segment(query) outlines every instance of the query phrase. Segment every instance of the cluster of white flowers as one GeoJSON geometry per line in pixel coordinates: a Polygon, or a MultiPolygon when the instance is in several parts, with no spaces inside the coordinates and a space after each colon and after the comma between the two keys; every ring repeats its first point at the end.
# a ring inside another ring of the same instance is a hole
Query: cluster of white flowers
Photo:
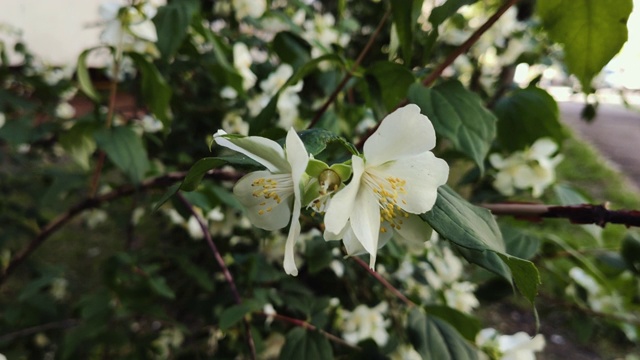
{"type": "Polygon", "coordinates": [[[105,27],[100,36],[100,40],[105,44],[114,47],[119,55],[123,51],[129,51],[141,53],[145,53],[149,52],[149,47],[153,45],[157,40],[157,32],[154,24],[151,19],[157,14],[157,6],[153,3],[149,1],[143,1],[133,5],[122,5],[116,2],[110,2],[102,3],[99,8],[99,15],[105,23],[105,27]]]}
{"type": "Polygon", "coordinates": [[[508,196],[514,195],[516,189],[521,190],[532,189],[532,196],[537,197],[541,196],[545,189],[555,182],[555,168],[563,159],[562,153],[552,157],[557,152],[558,148],[557,144],[553,140],[546,138],[542,138],[535,141],[531,147],[523,151],[517,151],[505,158],[501,155],[497,153],[491,154],[489,158],[490,163],[497,171],[493,185],[501,194],[508,196]]]}
{"type": "Polygon", "coordinates": [[[304,206],[324,214],[325,229],[324,236],[326,240],[342,240],[348,253],[354,255],[366,253],[370,254],[370,267],[374,268],[378,248],[382,246],[394,235],[407,242],[421,242],[432,229],[416,215],[429,211],[435,203],[438,187],[447,181],[449,168],[445,161],[436,157],[430,150],[435,146],[435,132],[431,123],[416,105],[411,104],[397,110],[384,118],[379,127],[365,143],[363,155],[353,155],[348,163],[330,166],[311,157],[294,129],[288,130],[284,149],[276,142],[262,137],[229,135],[221,129],[214,136],[214,141],[219,145],[243,154],[264,166],[266,170],[249,173],[236,183],[233,193],[248,210],[246,214],[255,226],[270,231],[281,229],[290,224],[289,233],[285,244],[284,267],[288,274],[297,275],[298,271],[294,259],[294,246],[300,235],[300,215],[304,206]],[[345,187],[341,184],[349,179],[351,173],[351,179],[345,187]]]}
{"type": "Polygon", "coordinates": [[[541,333],[532,338],[526,332],[521,332],[511,335],[500,335],[494,328],[487,328],[480,331],[476,336],[476,345],[482,350],[481,359],[502,360],[536,360],[535,353],[543,350],[546,344],[544,337],[541,333]]]}
{"type": "Polygon", "coordinates": [[[388,303],[382,302],[371,309],[365,305],[359,305],[352,311],[343,310],[342,313],[343,324],[342,328],[343,338],[348,342],[354,345],[363,340],[368,339],[372,339],[380,346],[384,346],[388,341],[389,335],[386,329],[390,324],[390,321],[383,316],[388,310],[388,303]]]}
{"type": "MultiPolygon", "coordinates": [[[[250,224],[245,217],[237,213],[237,211],[229,207],[223,212],[218,205],[203,215],[201,208],[193,207],[205,224],[210,233],[221,236],[231,236],[235,227],[246,228],[250,226],[250,224]]],[[[196,240],[200,240],[204,238],[204,234],[201,226],[196,217],[192,215],[186,221],[174,208],[165,208],[161,209],[169,218],[173,224],[183,227],[189,234],[192,239],[196,240]]]]}

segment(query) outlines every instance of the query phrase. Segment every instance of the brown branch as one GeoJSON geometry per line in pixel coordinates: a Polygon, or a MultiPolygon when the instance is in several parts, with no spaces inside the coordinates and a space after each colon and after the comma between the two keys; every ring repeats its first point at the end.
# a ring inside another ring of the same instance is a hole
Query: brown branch
{"type": "MultiPolygon", "coordinates": [[[[238,291],[233,277],[212,238],[209,229],[205,222],[192,205],[181,193],[178,193],[178,199],[187,207],[191,214],[197,221],[204,235],[205,239],[229,286],[233,297],[236,304],[242,304],[242,299],[238,291]]],[[[245,334],[248,346],[253,360],[257,359],[255,344],[253,337],[252,337],[250,325],[247,317],[243,317],[243,321],[245,328],[245,334]]]]}
{"type": "Polygon", "coordinates": [[[52,322],[31,327],[20,330],[13,332],[0,336],[0,343],[10,341],[16,338],[21,337],[27,336],[54,329],[65,329],[73,327],[78,325],[80,321],[76,319],[67,319],[60,321],[52,322]]]}
{"type": "MultiPolygon", "coordinates": [[[[10,275],[47,239],[59,229],[85,210],[97,207],[101,204],[107,202],[147,189],[163,187],[166,187],[178,181],[182,181],[188,172],[176,172],[145,180],[137,186],[129,185],[124,185],[108,193],[91,198],[86,198],[56,217],[43,227],[40,231],[18,254],[13,257],[4,271],[0,275],[0,285],[2,285],[9,275],[10,275]]],[[[207,176],[222,180],[238,180],[239,174],[218,170],[212,170],[207,173],[207,176]]]]}
{"type": "Polygon", "coordinates": [[[509,215],[518,218],[536,221],[540,221],[545,218],[567,218],[571,223],[578,224],[594,224],[604,227],[607,223],[631,226],[640,227],[640,211],[636,210],[609,210],[607,204],[599,205],[586,204],[570,206],[559,206],[539,204],[500,203],[498,204],[480,204],[480,206],[488,209],[495,215],[509,215]]]}
{"type": "Polygon", "coordinates": [[[350,69],[345,76],[319,110],[316,112],[314,117],[306,128],[313,128],[320,120],[322,116],[333,102],[334,102],[340,92],[346,85],[353,75],[353,74],[357,69],[372,46],[375,40],[381,31],[391,12],[387,11],[370,37],[367,43],[350,69]]]}
{"type": "Polygon", "coordinates": [[[303,320],[298,319],[278,314],[268,314],[264,312],[256,312],[256,314],[269,318],[284,322],[313,331],[317,331],[328,339],[334,342],[358,351],[362,350],[360,347],[353,345],[347,342],[343,339],[321,329],[303,320]]]}
{"type": "Polygon", "coordinates": [[[389,290],[398,298],[410,307],[416,306],[416,304],[409,299],[377,272],[371,269],[368,264],[364,262],[364,261],[357,257],[350,257],[355,261],[362,267],[371,275],[384,286],[389,290]]]}
{"type": "MultiPolygon", "coordinates": [[[[508,0],[481,26],[462,44],[455,49],[446,57],[444,61],[437,66],[421,83],[425,86],[429,86],[439,78],[444,70],[453,63],[458,56],[468,51],[471,46],[476,43],[481,36],[512,6],[520,0],[508,0]]],[[[365,141],[376,131],[379,126],[380,122],[375,126],[360,140],[356,146],[358,149],[362,149],[365,141]]],[[[406,99],[396,106],[396,109],[405,105],[408,104],[408,100],[406,99]]]]}

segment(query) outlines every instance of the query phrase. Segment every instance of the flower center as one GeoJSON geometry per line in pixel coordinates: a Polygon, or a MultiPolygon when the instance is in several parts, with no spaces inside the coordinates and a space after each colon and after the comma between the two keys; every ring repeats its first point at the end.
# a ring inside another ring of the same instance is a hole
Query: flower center
{"type": "Polygon", "coordinates": [[[254,197],[263,199],[263,201],[259,203],[260,207],[257,214],[262,215],[272,211],[274,207],[293,194],[293,183],[290,174],[274,174],[270,177],[266,178],[259,178],[254,180],[251,185],[255,189],[252,194],[254,197]]]}
{"type": "Polygon", "coordinates": [[[380,210],[381,232],[385,232],[388,230],[381,224],[386,221],[393,229],[400,230],[403,223],[402,218],[406,218],[409,216],[398,204],[399,199],[402,204],[406,204],[405,199],[400,199],[400,195],[407,194],[405,187],[407,181],[397,177],[388,176],[384,177],[366,171],[363,177],[364,181],[372,190],[378,200],[380,210]]]}
{"type": "Polygon", "coordinates": [[[340,185],[342,181],[339,175],[334,171],[330,169],[325,169],[318,175],[317,179],[319,187],[318,192],[319,196],[311,202],[309,206],[316,212],[323,213],[325,210],[331,194],[338,190],[340,185]]]}

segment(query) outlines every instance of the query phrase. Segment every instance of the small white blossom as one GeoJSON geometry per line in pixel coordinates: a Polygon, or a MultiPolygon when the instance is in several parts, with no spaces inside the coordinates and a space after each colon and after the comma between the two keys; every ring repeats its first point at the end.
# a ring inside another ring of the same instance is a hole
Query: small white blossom
{"type": "Polygon", "coordinates": [[[67,290],[68,282],[66,279],[62,278],[55,278],[52,282],[51,284],[50,293],[54,299],[59,300],[63,300],[67,295],[67,290]]]}
{"type": "Polygon", "coordinates": [[[159,337],[153,341],[152,345],[158,353],[156,355],[156,359],[167,359],[171,358],[172,349],[178,349],[182,344],[184,340],[184,335],[180,329],[176,328],[169,328],[161,331],[159,337]]]}
{"type": "Polygon", "coordinates": [[[5,125],[6,121],[6,115],[4,113],[0,112],[0,128],[1,128],[5,125]]]}
{"type": "Polygon", "coordinates": [[[74,117],[76,112],[74,107],[70,104],[67,102],[62,102],[57,105],[55,112],[56,116],[57,117],[61,119],[70,119],[74,117]]]}
{"type": "Polygon", "coordinates": [[[444,294],[447,306],[458,310],[465,313],[470,313],[473,309],[478,307],[480,304],[474,293],[476,286],[474,283],[466,282],[454,282],[449,289],[444,290],[444,294]]]}
{"type": "Polygon", "coordinates": [[[251,88],[256,84],[257,76],[249,69],[253,61],[252,56],[248,48],[245,44],[241,42],[234,43],[233,50],[234,66],[239,72],[243,79],[243,88],[246,90],[251,88]]]}
{"type": "Polygon", "coordinates": [[[96,227],[100,224],[105,222],[107,220],[108,216],[107,212],[101,209],[93,209],[86,211],[83,215],[85,223],[90,229],[94,229],[96,227]]]}
{"type": "Polygon", "coordinates": [[[156,7],[150,3],[145,3],[140,6],[122,6],[117,3],[110,2],[101,4],[99,9],[99,13],[102,19],[106,22],[105,27],[100,36],[102,42],[122,50],[133,48],[136,42],[140,40],[155,42],[157,41],[157,34],[155,26],[151,19],[156,15],[157,11],[156,7]]]}
{"type": "Polygon", "coordinates": [[[396,349],[390,356],[391,360],[422,360],[421,355],[416,351],[412,345],[408,344],[400,344],[396,349]]]}
{"type": "Polygon", "coordinates": [[[495,329],[491,328],[480,330],[476,337],[476,344],[483,350],[488,353],[498,355],[497,360],[536,360],[535,352],[539,352],[543,350],[546,344],[543,334],[538,334],[533,338],[524,332],[519,332],[513,335],[499,335],[495,329]]]}
{"type": "Polygon", "coordinates": [[[244,121],[241,116],[237,113],[233,112],[228,112],[225,116],[222,121],[222,127],[225,132],[232,134],[248,135],[250,126],[248,122],[244,121]]]}
{"type": "Polygon", "coordinates": [[[371,338],[380,346],[384,346],[389,339],[389,335],[386,329],[391,322],[382,315],[388,311],[388,303],[382,302],[373,308],[370,308],[365,305],[359,305],[352,311],[343,311],[344,322],[343,327],[343,337],[348,343],[355,344],[363,340],[371,338]]]}
{"type": "Polygon", "coordinates": [[[537,139],[530,148],[523,151],[517,151],[505,159],[499,154],[495,153],[490,155],[489,158],[491,165],[498,170],[493,185],[498,191],[504,195],[509,196],[514,194],[516,189],[522,190],[532,188],[532,197],[537,197],[541,196],[544,190],[555,181],[555,168],[563,158],[561,154],[551,157],[558,149],[557,144],[550,139],[546,138],[537,139]]]}
{"type": "Polygon", "coordinates": [[[257,18],[261,17],[264,13],[267,5],[265,0],[232,0],[232,4],[235,14],[236,19],[239,21],[247,17],[257,18]]]}

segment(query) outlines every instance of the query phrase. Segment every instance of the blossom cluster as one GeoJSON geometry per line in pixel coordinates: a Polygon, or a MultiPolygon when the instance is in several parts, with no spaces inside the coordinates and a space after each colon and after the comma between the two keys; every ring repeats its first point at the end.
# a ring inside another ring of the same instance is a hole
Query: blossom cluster
{"type": "Polygon", "coordinates": [[[297,133],[292,128],[287,133],[284,149],[276,142],[264,137],[231,135],[220,129],[214,136],[214,143],[245,155],[264,166],[266,170],[251,172],[239,180],[234,187],[234,194],[247,209],[247,217],[257,227],[271,231],[290,226],[285,248],[284,268],[288,274],[297,275],[298,271],[294,258],[294,246],[301,232],[300,218],[303,208],[324,215],[324,240],[342,240],[348,255],[368,253],[370,257],[370,268],[374,267],[378,248],[384,245],[394,234],[400,239],[410,241],[424,241],[432,229],[417,216],[433,208],[437,195],[437,188],[447,181],[449,170],[448,164],[430,151],[435,147],[435,132],[431,123],[416,105],[411,104],[395,111],[383,119],[379,127],[364,144],[363,154],[355,154],[345,163],[329,165],[311,156],[297,133]]]}
{"type": "Polygon", "coordinates": [[[532,197],[540,197],[546,188],[555,181],[555,168],[563,159],[562,153],[554,156],[558,149],[557,144],[552,140],[548,138],[542,138],[537,140],[527,149],[523,151],[516,151],[506,158],[496,152],[488,157],[491,164],[497,171],[493,185],[500,193],[506,196],[514,195],[516,190],[523,190],[532,189],[532,197]]]}

